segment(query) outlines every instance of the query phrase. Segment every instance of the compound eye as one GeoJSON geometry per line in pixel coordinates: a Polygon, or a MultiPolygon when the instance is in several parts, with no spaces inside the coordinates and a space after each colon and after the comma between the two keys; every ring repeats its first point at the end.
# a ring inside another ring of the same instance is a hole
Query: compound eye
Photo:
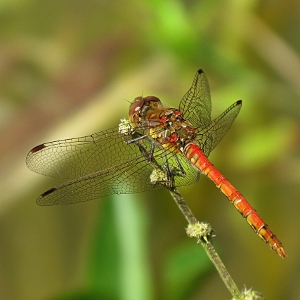
{"type": "Polygon", "coordinates": [[[129,112],[129,116],[131,117],[135,115],[139,114],[145,102],[144,98],[140,97],[136,97],[138,98],[135,98],[134,102],[130,105],[129,112]]]}
{"type": "Polygon", "coordinates": [[[144,98],[143,98],[145,102],[149,103],[149,106],[155,107],[159,107],[163,105],[162,104],[159,98],[158,98],[154,96],[148,96],[144,98]]]}
{"type": "Polygon", "coordinates": [[[160,99],[154,96],[145,96],[147,97],[143,98],[145,101],[154,102],[160,102],[160,99]]]}

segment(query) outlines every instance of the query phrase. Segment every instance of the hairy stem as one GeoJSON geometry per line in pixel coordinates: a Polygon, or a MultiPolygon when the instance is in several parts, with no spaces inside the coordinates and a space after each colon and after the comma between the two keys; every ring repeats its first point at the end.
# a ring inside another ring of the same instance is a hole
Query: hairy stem
{"type": "MultiPolygon", "coordinates": [[[[237,286],[228,272],[212,244],[209,242],[210,236],[202,236],[197,238],[197,241],[201,244],[204,249],[220,275],[227,288],[235,300],[236,299],[244,299],[244,297],[238,289],[237,286]]],[[[183,198],[179,192],[176,188],[173,187],[168,189],[179,208],[190,225],[200,224],[195,217],[183,198]]]]}

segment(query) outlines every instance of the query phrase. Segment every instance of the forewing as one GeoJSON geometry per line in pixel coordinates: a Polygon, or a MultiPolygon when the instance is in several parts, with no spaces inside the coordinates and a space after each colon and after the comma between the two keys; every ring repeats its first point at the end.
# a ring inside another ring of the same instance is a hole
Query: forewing
{"type": "Polygon", "coordinates": [[[140,156],[138,148],[132,144],[126,144],[123,137],[119,132],[119,128],[113,128],[83,137],[60,140],[42,144],[32,149],[28,154],[26,158],[26,162],[30,170],[48,176],[63,178],[77,178],[98,172],[104,169],[109,168],[140,156]]]}
{"type": "Polygon", "coordinates": [[[179,109],[183,114],[184,118],[189,122],[196,128],[203,128],[207,126],[211,121],[211,99],[209,86],[208,81],[204,73],[201,69],[197,71],[191,87],[181,100],[179,105],[179,109]]]}
{"type": "Polygon", "coordinates": [[[197,131],[197,140],[203,152],[208,156],[211,151],[216,147],[228,131],[238,114],[240,110],[243,102],[239,100],[223,112],[220,116],[216,118],[205,128],[197,131]]]}

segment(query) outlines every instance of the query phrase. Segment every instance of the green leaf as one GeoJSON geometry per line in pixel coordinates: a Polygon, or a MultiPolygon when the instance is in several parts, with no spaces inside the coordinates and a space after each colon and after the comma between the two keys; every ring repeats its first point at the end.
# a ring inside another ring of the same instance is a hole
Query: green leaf
{"type": "Polygon", "coordinates": [[[90,275],[90,281],[93,288],[99,291],[108,298],[133,300],[136,299],[152,299],[152,284],[150,276],[147,241],[146,236],[147,224],[141,203],[135,199],[135,195],[124,195],[120,196],[114,196],[104,201],[103,216],[98,225],[92,249],[90,275]]]}

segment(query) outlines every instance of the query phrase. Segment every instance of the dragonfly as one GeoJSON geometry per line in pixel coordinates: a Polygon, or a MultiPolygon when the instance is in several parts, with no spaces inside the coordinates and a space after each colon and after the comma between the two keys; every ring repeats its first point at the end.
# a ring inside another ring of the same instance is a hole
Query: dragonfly
{"type": "Polygon", "coordinates": [[[37,204],[43,206],[75,203],[98,199],[113,194],[135,193],[167,187],[175,187],[188,185],[197,181],[201,173],[207,176],[219,188],[256,233],[281,257],[285,257],[286,253],[281,242],[246,199],[222,174],[208,159],[210,152],[218,145],[229,129],[240,111],[242,104],[241,100],[237,101],[228,108],[218,117],[212,120],[211,115],[212,105],[209,84],[205,74],[201,68],[196,74],[191,87],[180,101],[179,108],[164,107],[160,99],[154,96],[138,97],[130,104],[128,119],[122,119],[119,126],[93,134],[81,137],[54,141],[41,144],[35,147],[27,154],[26,160],[27,166],[33,171],[48,176],[69,179],[66,183],[48,190],[38,197],[37,204]]]}

